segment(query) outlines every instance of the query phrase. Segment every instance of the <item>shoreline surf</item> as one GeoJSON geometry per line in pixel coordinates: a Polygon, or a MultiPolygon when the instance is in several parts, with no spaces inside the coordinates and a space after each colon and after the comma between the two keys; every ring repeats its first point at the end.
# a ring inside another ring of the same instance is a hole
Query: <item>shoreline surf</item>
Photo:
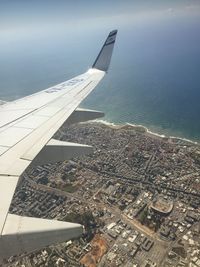
{"type": "Polygon", "coordinates": [[[155,137],[163,139],[171,140],[173,142],[184,142],[185,146],[186,144],[191,145],[200,146],[200,142],[194,141],[189,139],[176,136],[167,135],[163,134],[160,134],[152,131],[145,126],[144,125],[129,123],[122,123],[124,124],[118,123],[119,124],[111,122],[101,119],[97,119],[92,122],[96,122],[104,124],[110,127],[112,127],[116,129],[121,129],[128,126],[133,128],[137,131],[141,133],[147,134],[147,135],[155,138],[155,137]]]}

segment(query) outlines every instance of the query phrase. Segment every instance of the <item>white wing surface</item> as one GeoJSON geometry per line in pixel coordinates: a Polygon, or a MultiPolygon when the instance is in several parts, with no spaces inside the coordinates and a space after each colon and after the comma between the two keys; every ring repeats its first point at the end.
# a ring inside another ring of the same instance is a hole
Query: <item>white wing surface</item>
{"type": "Polygon", "coordinates": [[[67,119],[71,123],[99,117],[103,115],[101,112],[90,110],[85,110],[77,108],[83,99],[93,90],[103,77],[107,71],[109,66],[117,31],[115,30],[109,34],[93,66],[87,72],[72,79],[32,95],[0,106],[0,229],[1,233],[0,240],[0,260],[4,259],[16,254],[31,251],[53,243],[64,241],[81,236],[83,229],[82,225],[63,222],[17,216],[9,213],[9,207],[20,176],[30,164],[34,165],[58,161],[70,158],[68,157],[91,152],[91,147],[84,145],[58,141],[51,138],[67,119]]]}

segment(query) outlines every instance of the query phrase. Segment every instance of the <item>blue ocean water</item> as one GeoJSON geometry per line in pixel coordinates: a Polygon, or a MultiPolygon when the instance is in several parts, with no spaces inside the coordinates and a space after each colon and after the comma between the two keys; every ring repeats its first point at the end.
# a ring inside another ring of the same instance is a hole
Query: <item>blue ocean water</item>
{"type": "Polygon", "coordinates": [[[116,50],[117,55],[113,61],[111,73],[107,77],[101,90],[95,91],[91,97],[84,104],[100,108],[106,112],[106,120],[114,122],[127,122],[144,125],[154,131],[163,134],[182,137],[196,140],[200,140],[200,36],[199,34],[200,24],[195,21],[181,21],[172,21],[162,25],[162,27],[153,24],[128,29],[126,33],[119,34],[121,49],[118,46],[116,50]],[[129,35],[129,41],[123,37],[123,35],[129,35]],[[123,54],[121,50],[129,52],[123,54]]]}
{"type": "MultiPolygon", "coordinates": [[[[103,110],[106,114],[105,119],[111,122],[120,123],[126,122],[143,125],[158,133],[188,138],[194,140],[200,140],[200,36],[199,32],[200,21],[199,17],[191,18],[175,18],[160,21],[154,20],[148,23],[134,23],[120,28],[109,73],[95,91],[81,104],[85,107],[103,110]]],[[[30,36],[24,43],[20,38],[11,42],[6,39],[2,40],[0,44],[0,99],[11,100],[30,94],[76,76],[91,66],[100,48],[103,39],[108,32],[103,31],[87,32],[88,36],[84,33],[72,33],[68,35],[61,32],[55,33],[50,36],[41,36],[37,38],[30,36]],[[93,42],[88,38],[92,34],[93,42]]]]}

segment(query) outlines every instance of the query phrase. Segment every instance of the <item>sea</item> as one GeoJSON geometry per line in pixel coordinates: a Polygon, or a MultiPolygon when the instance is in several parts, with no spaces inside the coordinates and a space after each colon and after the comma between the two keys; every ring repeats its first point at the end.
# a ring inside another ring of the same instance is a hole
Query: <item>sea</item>
{"type": "MultiPolygon", "coordinates": [[[[163,135],[184,138],[200,142],[200,30],[200,17],[196,16],[191,18],[182,17],[159,21],[141,22],[124,25],[120,27],[109,71],[105,78],[81,105],[82,107],[100,110],[105,112],[105,121],[120,124],[129,123],[143,125],[151,131],[163,135]]],[[[97,31],[71,31],[66,33],[62,30],[45,34],[36,31],[37,34],[14,35],[2,33],[0,46],[0,100],[11,101],[57,84],[84,72],[91,66],[108,32],[108,26],[97,31]]]]}

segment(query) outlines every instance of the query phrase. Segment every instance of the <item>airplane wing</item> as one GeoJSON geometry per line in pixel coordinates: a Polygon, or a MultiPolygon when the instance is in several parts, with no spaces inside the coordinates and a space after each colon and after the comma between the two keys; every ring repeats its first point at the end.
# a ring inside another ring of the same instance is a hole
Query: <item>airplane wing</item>
{"type": "Polygon", "coordinates": [[[0,100],[0,105],[4,105],[6,102],[7,101],[0,100]]]}
{"type": "Polygon", "coordinates": [[[0,106],[0,229],[1,233],[0,238],[0,260],[1,260],[20,253],[32,251],[54,243],[65,241],[80,236],[83,231],[82,225],[52,220],[26,217],[10,214],[9,209],[20,175],[24,172],[29,165],[35,165],[55,162],[68,159],[74,156],[91,152],[91,147],[86,145],[70,143],[52,139],[52,137],[64,122],[72,123],[100,117],[104,114],[98,111],[79,109],[78,107],[81,102],[96,86],[104,76],[108,69],[116,37],[117,31],[113,30],[108,36],[93,66],[87,72],[72,79],[42,91],[15,101],[6,103],[0,106]]]}

